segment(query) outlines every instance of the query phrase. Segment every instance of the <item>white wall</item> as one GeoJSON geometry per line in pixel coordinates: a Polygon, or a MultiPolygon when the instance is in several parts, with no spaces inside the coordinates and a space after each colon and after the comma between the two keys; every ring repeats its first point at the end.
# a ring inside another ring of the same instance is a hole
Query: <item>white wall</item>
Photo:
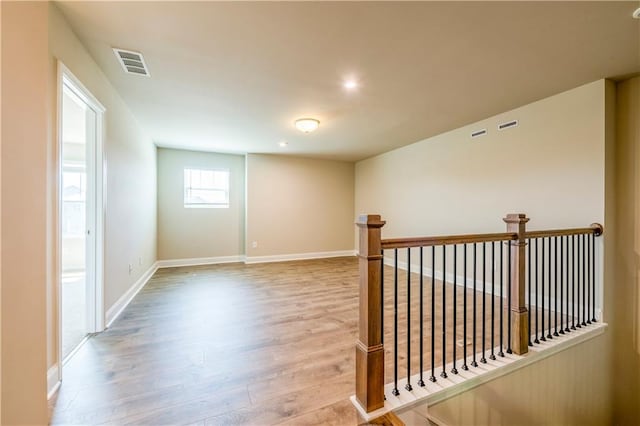
{"type": "MultiPolygon", "coordinates": [[[[56,206],[57,134],[56,122],[57,110],[57,59],[61,60],[71,71],[106,108],[105,118],[106,196],[104,268],[104,302],[106,311],[156,262],[156,149],[149,137],[143,132],[131,112],[72,31],[65,19],[54,4],[50,6],[49,17],[49,110],[51,146],[49,152],[48,205],[56,206]],[[133,265],[133,271],[129,274],[129,264],[133,265]]],[[[48,366],[56,364],[57,348],[57,297],[54,291],[58,253],[52,251],[48,273],[50,294],[48,300],[48,366]]],[[[49,207],[49,247],[54,249],[57,233],[56,208],[49,207]]]]}
{"type": "Polygon", "coordinates": [[[240,256],[244,256],[245,164],[245,156],[168,149],[160,148],[157,153],[158,167],[158,260],[166,260],[240,256]],[[230,208],[184,208],[184,168],[225,169],[230,170],[230,208]]]}
{"type": "Polygon", "coordinates": [[[355,218],[353,206],[354,198],[354,163],[289,157],[275,155],[247,154],[247,208],[246,231],[246,253],[248,261],[257,260],[264,256],[298,255],[302,254],[352,251],[354,247],[355,218]],[[252,242],[257,242],[258,246],[254,248],[252,242]]]}

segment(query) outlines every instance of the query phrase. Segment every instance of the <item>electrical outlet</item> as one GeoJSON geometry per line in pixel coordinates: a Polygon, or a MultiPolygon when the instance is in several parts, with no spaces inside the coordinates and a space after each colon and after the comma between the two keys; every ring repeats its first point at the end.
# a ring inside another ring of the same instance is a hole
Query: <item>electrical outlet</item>
{"type": "Polygon", "coordinates": [[[257,241],[253,241],[252,244],[252,248],[254,248],[254,249],[258,247],[258,243],[257,241]]]}
{"type": "Polygon", "coordinates": [[[134,265],[130,264],[129,263],[128,268],[129,275],[131,275],[133,270],[133,266],[134,265]]]}

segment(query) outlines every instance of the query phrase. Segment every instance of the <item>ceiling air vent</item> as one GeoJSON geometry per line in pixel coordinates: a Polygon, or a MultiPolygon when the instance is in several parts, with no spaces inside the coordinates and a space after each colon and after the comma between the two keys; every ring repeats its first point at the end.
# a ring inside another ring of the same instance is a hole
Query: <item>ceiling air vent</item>
{"type": "Polygon", "coordinates": [[[141,53],[137,52],[131,51],[115,48],[112,48],[119,62],[123,68],[127,73],[145,76],[149,77],[150,75],[143,57],[141,53]]]}
{"type": "Polygon", "coordinates": [[[498,125],[498,130],[500,131],[504,130],[518,126],[518,120],[512,120],[498,125]]]}
{"type": "Polygon", "coordinates": [[[482,130],[478,130],[471,133],[471,138],[475,138],[486,135],[487,133],[487,129],[480,129],[482,130]]]}

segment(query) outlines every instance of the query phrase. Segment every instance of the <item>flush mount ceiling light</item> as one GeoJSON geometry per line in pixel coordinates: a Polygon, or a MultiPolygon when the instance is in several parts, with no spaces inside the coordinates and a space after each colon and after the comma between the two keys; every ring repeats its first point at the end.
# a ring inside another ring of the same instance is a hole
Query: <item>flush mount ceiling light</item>
{"type": "Polygon", "coordinates": [[[635,10],[632,15],[634,19],[640,19],[640,8],[639,8],[635,10]]]}
{"type": "Polygon", "coordinates": [[[320,123],[319,120],[311,118],[302,118],[295,121],[295,127],[299,130],[305,133],[309,133],[314,131],[318,128],[320,123]]]}
{"type": "Polygon", "coordinates": [[[358,88],[358,83],[356,80],[352,79],[349,79],[344,81],[343,86],[346,90],[351,91],[352,91],[358,88]]]}

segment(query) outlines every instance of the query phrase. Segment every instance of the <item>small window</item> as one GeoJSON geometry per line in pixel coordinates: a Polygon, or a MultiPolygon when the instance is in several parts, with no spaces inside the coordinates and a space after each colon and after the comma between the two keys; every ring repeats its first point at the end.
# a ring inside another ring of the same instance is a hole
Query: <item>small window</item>
{"type": "Polygon", "coordinates": [[[184,170],[184,208],[229,208],[229,170],[215,170],[193,169],[188,168],[184,170]]]}

